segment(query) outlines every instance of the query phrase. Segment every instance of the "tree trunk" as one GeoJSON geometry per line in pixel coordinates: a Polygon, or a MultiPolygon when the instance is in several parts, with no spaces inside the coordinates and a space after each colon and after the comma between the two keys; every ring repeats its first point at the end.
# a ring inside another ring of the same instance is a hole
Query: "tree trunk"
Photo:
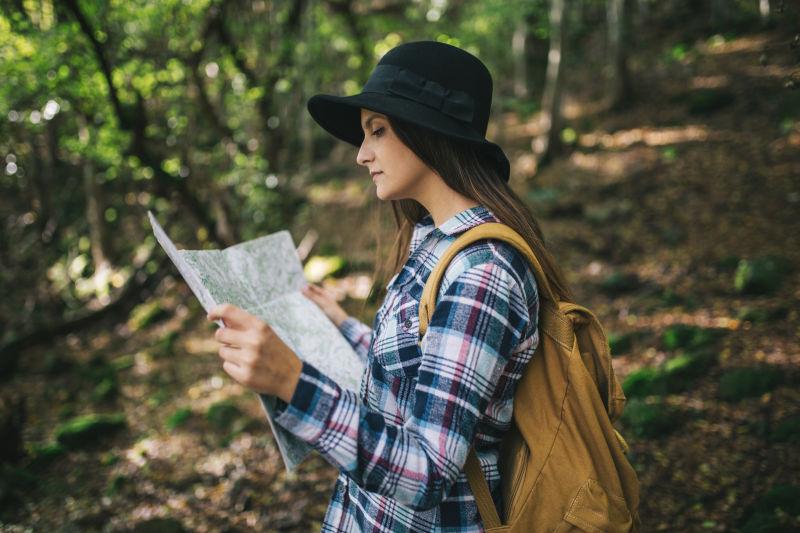
{"type": "Polygon", "coordinates": [[[767,26],[770,21],[770,4],[769,0],[759,0],[759,11],[760,13],[762,26],[767,26]]]}
{"type": "Polygon", "coordinates": [[[564,39],[564,14],[565,4],[564,0],[551,0],[549,15],[550,31],[550,44],[544,91],[542,99],[542,111],[541,118],[544,131],[540,139],[534,141],[533,151],[538,155],[539,164],[543,164],[550,160],[561,147],[560,137],[561,121],[560,103],[561,93],[561,67],[564,39]]]}
{"type": "Polygon", "coordinates": [[[527,69],[526,44],[528,33],[528,24],[525,17],[520,17],[512,37],[512,49],[513,65],[514,69],[513,73],[514,81],[513,87],[515,97],[520,98],[527,98],[529,94],[527,78],[527,69]]]}
{"type": "MultiPolygon", "coordinates": [[[[85,156],[82,160],[83,181],[86,206],[86,218],[89,229],[92,256],[95,274],[111,266],[109,251],[110,247],[104,219],[104,208],[105,204],[102,194],[102,189],[96,181],[94,169],[91,159],[85,156]]],[[[85,146],[90,142],[90,133],[85,120],[81,117],[79,121],[79,138],[85,146]]]]}
{"type": "Polygon", "coordinates": [[[629,104],[632,93],[627,61],[627,51],[629,47],[630,7],[628,0],[608,0],[607,7],[608,35],[610,64],[609,96],[611,108],[617,110],[624,108],[629,104]]]}

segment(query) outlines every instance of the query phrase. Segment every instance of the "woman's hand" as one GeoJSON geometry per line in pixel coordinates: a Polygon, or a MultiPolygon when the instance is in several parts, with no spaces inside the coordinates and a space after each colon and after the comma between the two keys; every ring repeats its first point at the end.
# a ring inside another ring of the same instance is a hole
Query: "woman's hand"
{"type": "Polygon", "coordinates": [[[297,356],[278,336],[267,323],[240,308],[230,304],[222,304],[211,309],[207,316],[209,321],[222,319],[225,325],[216,330],[215,339],[223,344],[219,349],[219,355],[224,360],[223,369],[236,381],[257,392],[276,396],[289,403],[297,385],[302,367],[302,362],[297,356]]]}
{"type": "Polygon", "coordinates": [[[338,327],[349,316],[339,304],[328,290],[313,284],[309,284],[302,288],[302,293],[314,302],[333,323],[338,327]]]}

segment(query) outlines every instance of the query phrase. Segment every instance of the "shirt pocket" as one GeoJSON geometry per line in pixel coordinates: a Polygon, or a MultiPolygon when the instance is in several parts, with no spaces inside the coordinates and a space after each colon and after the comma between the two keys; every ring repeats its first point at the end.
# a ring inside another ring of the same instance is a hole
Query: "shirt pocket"
{"type": "Polygon", "coordinates": [[[418,312],[419,304],[412,295],[404,293],[396,299],[396,303],[385,318],[385,326],[376,345],[375,357],[385,372],[410,378],[416,378],[422,354],[418,344],[419,324],[418,312]]]}

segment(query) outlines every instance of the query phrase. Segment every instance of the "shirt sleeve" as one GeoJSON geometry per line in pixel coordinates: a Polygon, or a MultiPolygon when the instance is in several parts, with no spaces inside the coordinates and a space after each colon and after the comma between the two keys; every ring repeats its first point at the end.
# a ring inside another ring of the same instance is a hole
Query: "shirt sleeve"
{"type": "Polygon", "coordinates": [[[380,413],[363,404],[355,393],[341,388],[311,365],[304,363],[299,383],[289,404],[276,421],[317,449],[324,457],[366,490],[388,496],[413,509],[420,510],[432,508],[441,502],[462,470],[479,420],[486,409],[505,366],[524,333],[529,320],[524,293],[512,275],[497,263],[486,263],[469,268],[455,279],[438,302],[422,344],[423,353],[414,394],[413,413],[402,426],[387,422],[380,413]]]}
{"type": "Polygon", "coordinates": [[[339,330],[355,351],[361,360],[363,364],[366,364],[367,356],[370,347],[372,335],[372,329],[352,316],[350,316],[339,325],[339,330]]]}

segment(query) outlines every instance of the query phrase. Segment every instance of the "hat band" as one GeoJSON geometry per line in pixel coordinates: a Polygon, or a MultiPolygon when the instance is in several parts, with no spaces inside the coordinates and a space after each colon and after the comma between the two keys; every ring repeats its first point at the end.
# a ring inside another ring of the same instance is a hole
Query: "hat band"
{"type": "Polygon", "coordinates": [[[387,64],[376,66],[371,76],[361,91],[393,94],[424,105],[463,122],[471,124],[474,116],[474,105],[472,97],[466,92],[448,89],[437,82],[425,78],[405,68],[387,64]]]}

